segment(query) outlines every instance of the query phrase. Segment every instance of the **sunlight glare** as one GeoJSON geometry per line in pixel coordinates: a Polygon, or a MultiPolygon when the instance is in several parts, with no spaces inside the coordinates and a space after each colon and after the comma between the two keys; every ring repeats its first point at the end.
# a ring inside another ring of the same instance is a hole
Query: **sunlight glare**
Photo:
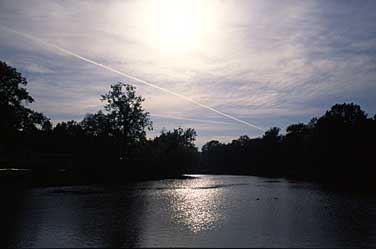
{"type": "Polygon", "coordinates": [[[152,46],[160,52],[166,54],[173,54],[188,53],[203,47],[206,41],[208,33],[212,27],[212,15],[205,1],[185,0],[156,0],[152,2],[147,24],[149,29],[149,34],[152,46]]]}
{"type": "Polygon", "coordinates": [[[174,221],[187,227],[191,231],[195,233],[206,231],[219,229],[221,227],[224,220],[224,212],[223,214],[224,207],[222,202],[223,200],[223,189],[221,186],[222,182],[218,182],[215,178],[196,178],[180,182],[176,189],[170,189],[163,193],[168,196],[168,200],[172,202],[168,205],[172,208],[172,217],[174,221]]]}

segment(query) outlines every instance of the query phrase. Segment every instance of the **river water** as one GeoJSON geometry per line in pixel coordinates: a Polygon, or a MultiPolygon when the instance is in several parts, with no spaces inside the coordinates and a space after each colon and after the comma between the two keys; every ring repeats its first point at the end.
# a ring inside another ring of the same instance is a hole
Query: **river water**
{"type": "Polygon", "coordinates": [[[8,190],[2,190],[3,200],[1,216],[2,245],[14,247],[174,247],[362,247],[376,247],[376,195],[345,192],[323,187],[315,183],[301,182],[293,182],[283,179],[241,176],[193,175],[190,179],[147,181],[119,187],[101,187],[89,186],[37,188],[15,192],[8,190]]]}

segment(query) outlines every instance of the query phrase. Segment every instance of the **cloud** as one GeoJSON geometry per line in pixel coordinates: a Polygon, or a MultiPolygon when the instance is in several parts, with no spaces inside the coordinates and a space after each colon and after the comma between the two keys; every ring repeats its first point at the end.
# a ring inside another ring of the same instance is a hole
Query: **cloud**
{"type": "Polygon", "coordinates": [[[49,68],[45,66],[38,64],[33,63],[29,63],[24,66],[24,70],[32,74],[34,73],[37,74],[44,74],[51,73],[54,71],[49,68]]]}
{"type": "MultiPolygon", "coordinates": [[[[356,101],[370,114],[376,113],[376,19],[374,2],[306,1],[277,2],[273,1],[210,1],[205,6],[213,23],[207,40],[203,41],[200,48],[184,54],[167,54],[157,50],[153,45],[154,39],[148,34],[146,18],[151,9],[142,1],[131,2],[115,1],[103,2],[81,1],[27,1],[10,1],[2,1],[0,13],[0,24],[28,33],[115,68],[192,98],[204,104],[262,127],[279,126],[283,128],[290,122],[305,121],[310,117],[320,115],[334,103],[348,101],[356,101]]],[[[100,107],[99,95],[107,91],[110,83],[127,80],[95,67],[78,61],[11,34],[2,32],[0,39],[0,57],[18,68],[28,78],[30,91],[35,98],[34,107],[54,117],[75,117],[100,107]]],[[[137,83],[128,81],[137,85],[137,92],[146,98],[145,107],[150,112],[185,118],[214,120],[220,122],[227,122],[224,118],[172,96],[164,94],[137,83]]],[[[254,133],[251,129],[245,130],[234,123],[234,131],[215,124],[199,124],[185,120],[186,124],[196,127],[201,137],[237,136],[254,133]]],[[[161,116],[155,124],[156,130],[167,124],[171,127],[180,123],[161,116]]]]}

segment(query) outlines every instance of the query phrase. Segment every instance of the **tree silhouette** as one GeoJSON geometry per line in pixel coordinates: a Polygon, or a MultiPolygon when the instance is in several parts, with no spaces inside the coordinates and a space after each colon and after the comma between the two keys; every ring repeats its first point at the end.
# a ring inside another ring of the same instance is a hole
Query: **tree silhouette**
{"type": "Polygon", "coordinates": [[[320,117],[311,119],[307,124],[300,123],[287,126],[286,135],[281,135],[279,127],[273,127],[266,131],[261,137],[253,138],[244,135],[225,144],[215,140],[205,143],[200,154],[194,143],[197,135],[194,129],[177,128],[170,131],[162,130],[161,134],[153,139],[146,139],[146,131],[152,129],[152,123],[147,112],[142,107],[143,97],[136,95],[135,86],[121,83],[111,85],[109,92],[101,96],[105,108],[93,114],[88,114],[79,122],[73,120],[59,123],[53,128],[47,117],[26,107],[33,99],[26,90],[27,81],[21,74],[4,62],[0,62],[0,111],[2,116],[0,120],[0,157],[3,167],[33,169],[33,183],[42,184],[122,183],[131,179],[178,177],[185,173],[207,173],[244,174],[306,178],[329,182],[355,183],[359,185],[372,182],[375,176],[374,153],[376,146],[376,114],[371,118],[357,105],[353,103],[335,104],[320,117]],[[69,174],[62,176],[61,169],[69,174]]]}
{"type": "Polygon", "coordinates": [[[54,128],[53,131],[55,135],[62,136],[74,137],[78,137],[83,135],[84,131],[83,127],[77,122],[73,120],[70,120],[72,121],[58,123],[54,128]]]}
{"type": "Polygon", "coordinates": [[[115,130],[108,115],[106,115],[101,111],[96,112],[98,113],[92,114],[87,114],[84,118],[80,123],[80,124],[86,135],[99,136],[114,136],[115,134],[115,130]]]}
{"type": "Polygon", "coordinates": [[[360,106],[353,103],[347,104],[348,103],[345,103],[341,104],[337,104],[331,107],[331,109],[325,113],[325,115],[320,119],[323,120],[338,121],[348,125],[355,125],[356,123],[365,121],[367,118],[367,114],[362,110],[360,106]]]}
{"type": "Polygon", "coordinates": [[[101,96],[101,100],[105,103],[105,109],[107,112],[107,118],[110,125],[110,130],[113,135],[120,138],[120,156],[125,159],[128,155],[129,146],[134,143],[144,141],[146,136],[146,132],[145,129],[152,130],[152,123],[149,117],[149,113],[144,111],[141,103],[145,100],[140,96],[136,96],[135,87],[131,85],[122,83],[121,82],[111,86],[111,89],[108,93],[101,96]]]}
{"type": "Polygon", "coordinates": [[[0,128],[3,132],[10,129],[23,130],[38,130],[42,129],[49,130],[52,126],[48,118],[47,118],[42,114],[25,107],[25,104],[33,103],[34,99],[29,94],[25,87],[26,87],[27,83],[26,79],[14,68],[8,65],[4,62],[0,61],[0,112],[2,116],[0,120],[0,128]]]}
{"type": "Polygon", "coordinates": [[[153,160],[157,162],[158,168],[162,174],[176,176],[188,171],[192,168],[197,159],[197,149],[194,144],[197,135],[195,130],[190,128],[185,130],[180,127],[171,131],[162,130],[161,135],[155,138],[152,142],[152,154],[153,160]]]}
{"type": "Polygon", "coordinates": [[[271,128],[264,133],[263,138],[266,141],[274,142],[278,142],[281,138],[280,134],[279,136],[280,128],[276,127],[273,127],[271,128]]]}

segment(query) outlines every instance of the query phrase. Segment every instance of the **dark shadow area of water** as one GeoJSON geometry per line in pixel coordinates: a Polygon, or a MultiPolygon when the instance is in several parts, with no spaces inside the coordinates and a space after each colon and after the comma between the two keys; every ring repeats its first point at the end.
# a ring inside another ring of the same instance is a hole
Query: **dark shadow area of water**
{"type": "Polygon", "coordinates": [[[145,202],[142,195],[135,194],[131,188],[127,190],[117,189],[89,189],[92,187],[63,187],[61,188],[34,189],[15,191],[1,191],[3,198],[0,217],[2,221],[0,226],[3,234],[0,246],[5,247],[15,247],[20,248],[33,247],[134,247],[138,243],[139,227],[145,202]]]}

